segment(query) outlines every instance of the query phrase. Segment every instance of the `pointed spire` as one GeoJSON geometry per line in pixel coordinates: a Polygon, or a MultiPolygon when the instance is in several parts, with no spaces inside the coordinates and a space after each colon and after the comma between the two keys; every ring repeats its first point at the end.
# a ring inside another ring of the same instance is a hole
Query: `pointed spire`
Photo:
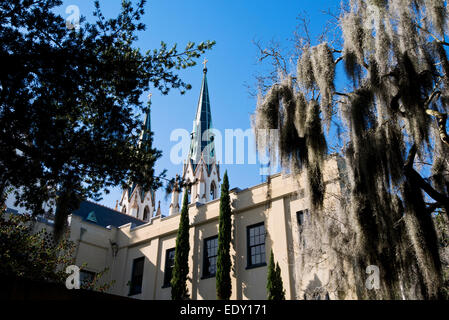
{"type": "MultiPolygon", "coordinates": [[[[138,147],[140,148],[142,144],[142,142],[147,142],[148,140],[151,144],[151,101],[152,93],[149,93],[148,96],[148,110],[147,110],[143,124],[143,129],[140,135],[140,138],[138,143],[138,147]]],[[[128,199],[130,199],[135,190],[138,185],[134,183],[132,183],[130,188],[128,190],[128,199]]],[[[141,192],[141,199],[144,199],[144,193],[142,189],[141,192]]],[[[147,149],[152,147],[149,145],[145,145],[146,151],[147,149]]]]}
{"type": "Polygon", "coordinates": [[[150,141],[151,137],[151,101],[152,93],[149,93],[148,98],[148,109],[146,113],[143,125],[143,130],[141,134],[140,138],[139,147],[141,143],[144,142],[150,141]]]}
{"type": "Polygon", "coordinates": [[[205,149],[208,149],[205,156],[206,160],[214,156],[215,151],[214,150],[213,136],[209,130],[212,129],[212,121],[208,88],[207,79],[207,70],[206,66],[207,60],[205,59],[203,63],[204,64],[202,85],[197,109],[196,117],[194,121],[193,130],[191,138],[191,145],[189,153],[189,159],[191,159],[195,168],[199,161],[205,149]]]}

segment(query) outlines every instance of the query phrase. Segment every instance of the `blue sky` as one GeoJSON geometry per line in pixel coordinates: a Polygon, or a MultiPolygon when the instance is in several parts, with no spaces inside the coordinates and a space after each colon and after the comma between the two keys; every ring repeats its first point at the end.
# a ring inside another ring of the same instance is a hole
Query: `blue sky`
{"type": "MultiPolygon", "coordinates": [[[[286,48],[292,47],[291,39],[298,22],[297,17],[299,13],[305,12],[309,15],[312,33],[320,33],[328,17],[321,12],[330,8],[335,9],[339,4],[340,0],[293,0],[271,1],[240,0],[214,1],[196,0],[188,1],[174,0],[168,1],[164,0],[154,1],[148,0],[143,21],[147,26],[147,30],[139,34],[137,45],[144,51],[159,47],[160,41],[164,41],[169,45],[176,43],[180,49],[189,41],[199,42],[214,39],[217,43],[213,49],[205,54],[208,61],[208,81],[213,122],[213,126],[223,132],[227,129],[250,129],[250,115],[255,111],[256,99],[250,96],[246,84],[255,85],[255,74],[264,69],[257,61],[257,48],[252,42],[257,39],[266,44],[273,39],[286,48]]],[[[173,165],[170,160],[170,150],[177,142],[170,142],[170,135],[173,130],[181,128],[191,131],[198,100],[202,77],[202,64],[185,70],[180,73],[184,80],[193,86],[184,96],[175,90],[164,96],[152,90],[152,128],[154,132],[154,146],[163,151],[163,156],[157,165],[157,173],[167,168],[169,177],[182,172],[182,165],[173,165]]],[[[228,170],[231,187],[246,188],[261,182],[260,165],[239,164],[221,166],[221,174],[228,170]]],[[[66,0],[59,12],[66,18],[65,8],[70,5],[78,6],[81,14],[91,21],[94,1],[84,0],[66,0]]],[[[119,13],[121,0],[101,0],[104,14],[109,18],[119,13]]],[[[121,190],[116,188],[100,202],[112,208],[121,195],[121,190]]],[[[169,198],[165,201],[164,192],[159,191],[156,198],[161,201],[162,214],[168,214],[169,198]]]]}

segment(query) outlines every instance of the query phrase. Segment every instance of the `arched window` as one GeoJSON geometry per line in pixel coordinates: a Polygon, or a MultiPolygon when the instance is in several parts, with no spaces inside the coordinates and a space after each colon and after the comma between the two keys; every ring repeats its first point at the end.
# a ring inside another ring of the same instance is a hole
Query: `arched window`
{"type": "Polygon", "coordinates": [[[126,208],[127,207],[123,206],[122,211],[122,213],[126,214],[126,208]]]}
{"type": "Polygon", "coordinates": [[[216,199],[217,195],[216,194],[216,188],[214,180],[211,184],[210,189],[210,199],[211,201],[216,199]]]}
{"type": "Polygon", "coordinates": [[[192,195],[191,188],[189,187],[187,187],[188,198],[188,202],[190,205],[191,201],[191,193],[192,195]]]}
{"type": "Polygon", "coordinates": [[[148,206],[145,206],[143,217],[144,222],[145,221],[148,221],[149,211],[149,210],[148,206]]]}

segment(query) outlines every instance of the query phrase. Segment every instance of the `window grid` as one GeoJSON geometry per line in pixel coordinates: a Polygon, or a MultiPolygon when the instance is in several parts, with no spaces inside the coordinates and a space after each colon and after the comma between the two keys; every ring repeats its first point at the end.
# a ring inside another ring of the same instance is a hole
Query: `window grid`
{"type": "Polygon", "coordinates": [[[257,225],[249,226],[247,230],[248,244],[248,267],[261,266],[266,264],[266,260],[265,237],[266,235],[264,223],[262,223],[257,225]]]}
{"type": "Polygon", "coordinates": [[[165,270],[164,273],[164,280],[163,287],[169,287],[171,286],[170,282],[171,282],[172,275],[172,271],[174,266],[175,254],[175,248],[174,248],[166,250],[165,270]]]}
{"type": "Polygon", "coordinates": [[[142,290],[143,273],[144,269],[144,257],[140,258],[134,259],[133,263],[132,272],[131,278],[130,291],[129,295],[141,294],[142,290]]]}
{"type": "Polygon", "coordinates": [[[216,267],[218,251],[218,236],[213,236],[215,237],[208,238],[204,240],[204,255],[203,274],[203,278],[212,277],[216,275],[216,267]]]}

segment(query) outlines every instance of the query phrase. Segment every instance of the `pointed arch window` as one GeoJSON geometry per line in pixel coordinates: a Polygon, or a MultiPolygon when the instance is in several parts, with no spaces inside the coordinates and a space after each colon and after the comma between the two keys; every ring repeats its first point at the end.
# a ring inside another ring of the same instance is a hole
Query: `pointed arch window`
{"type": "Polygon", "coordinates": [[[145,206],[143,217],[144,222],[145,221],[148,221],[149,211],[149,207],[147,206],[145,206]]]}
{"type": "Polygon", "coordinates": [[[192,189],[191,187],[187,187],[186,190],[187,190],[188,204],[192,203],[191,202],[191,193],[192,195],[191,189],[192,189]]]}
{"type": "Polygon", "coordinates": [[[214,180],[211,184],[210,189],[210,199],[211,201],[216,199],[217,195],[216,189],[217,189],[214,180]]]}

